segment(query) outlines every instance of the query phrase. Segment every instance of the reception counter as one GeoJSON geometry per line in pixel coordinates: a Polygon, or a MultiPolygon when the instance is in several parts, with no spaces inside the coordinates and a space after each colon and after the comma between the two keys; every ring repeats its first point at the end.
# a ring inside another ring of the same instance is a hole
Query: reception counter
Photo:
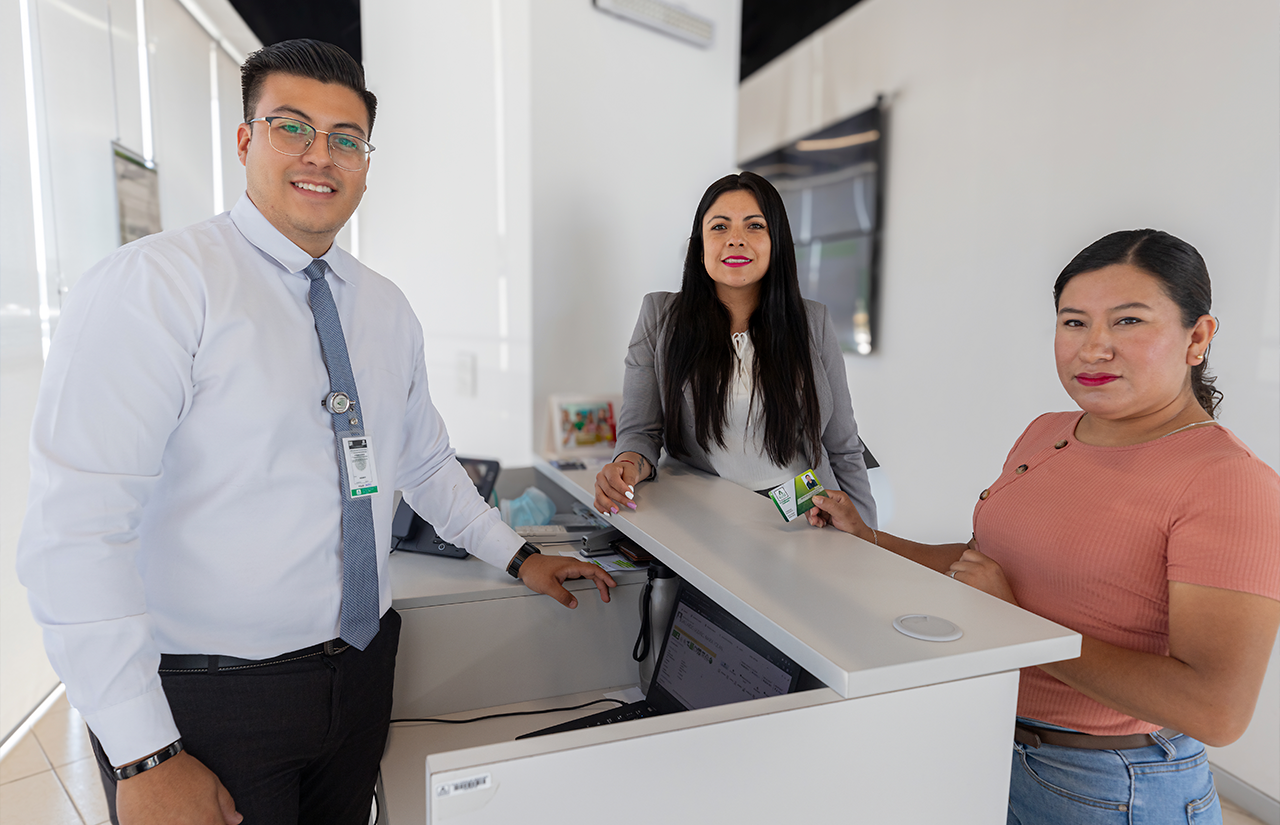
{"type": "MultiPolygon", "coordinates": [[[[611,517],[618,528],[812,673],[826,688],[516,742],[515,736],[606,707],[460,723],[396,722],[383,763],[384,820],[393,823],[595,823],[816,821],[836,816],[874,823],[1003,823],[1019,668],[1078,656],[1078,634],[834,529],[812,529],[801,519],[787,525],[767,498],[669,461],[657,481],[638,487],[638,509],[611,517]],[[955,642],[923,641],[897,631],[894,619],[912,613],[946,618],[964,632],[955,642]]],[[[644,574],[623,573],[607,605],[586,582],[575,582],[580,606],[571,612],[479,561],[396,555],[392,559],[394,605],[404,618],[392,718],[464,719],[572,706],[636,684],[639,672],[630,654],[639,626],[637,604],[644,574]]],[[[527,477],[565,508],[574,500],[589,502],[596,468],[564,472],[542,463],[527,477]]]]}

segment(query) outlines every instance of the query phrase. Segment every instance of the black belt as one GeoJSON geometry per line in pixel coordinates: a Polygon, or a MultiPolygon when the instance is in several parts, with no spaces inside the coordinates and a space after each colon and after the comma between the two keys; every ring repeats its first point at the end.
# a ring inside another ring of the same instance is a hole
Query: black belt
{"type": "Polygon", "coordinates": [[[270,659],[254,660],[222,655],[168,654],[161,654],[159,673],[207,672],[212,675],[222,671],[233,671],[257,668],[301,660],[321,655],[330,656],[338,655],[351,646],[339,638],[306,648],[286,653],[270,659]]]}

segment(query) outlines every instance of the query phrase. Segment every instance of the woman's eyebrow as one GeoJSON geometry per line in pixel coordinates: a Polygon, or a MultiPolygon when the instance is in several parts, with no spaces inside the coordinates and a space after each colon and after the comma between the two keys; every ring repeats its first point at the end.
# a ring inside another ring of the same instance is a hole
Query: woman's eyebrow
{"type": "MultiPolygon", "coordinates": [[[[717,215],[715,216],[711,216],[705,219],[705,222],[710,222],[718,220],[727,221],[732,220],[729,216],[717,215]]],[[[760,214],[754,214],[743,217],[743,220],[759,219],[763,220],[764,216],[760,214]]]]}
{"type": "MultiPolygon", "coordinates": [[[[1112,307],[1109,311],[1113,312],[1134,309],[1151,309],[1151,307],[1141,302],[1130,302],[1112,307]]],[[[1059,315],[1070,313],[1073,314],[1088,314],[1085,310],[1068,307],[1061,307],[1058,311],[1059,315]]]]}

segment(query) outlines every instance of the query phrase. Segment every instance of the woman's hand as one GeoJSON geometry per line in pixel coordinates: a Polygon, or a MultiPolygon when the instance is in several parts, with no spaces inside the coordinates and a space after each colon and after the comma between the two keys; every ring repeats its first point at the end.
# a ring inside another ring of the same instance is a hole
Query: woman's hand
{"type": "Polygon", "coordinates": [[[647,465],[647,460],[635,452],[624,452],[614,461],[605,465],[597,475],[595,486],[595,499],[593,503],[596,510],[608,516],[620,512],[619,508],[625,506],[633,510],[637,509],[634,497],[635,485],[640,481],[640,467],[647,465]]]}
{"type": "Polygon", "coordinates": [[[874,532],[865,524],[851,499],[846,493],[836,490],[827,490],[822,494],[816,495],[811,499],[816,509],[808,511],[809,523],[814,526],[821,527],[830,524],[845,532],[850,533],[865,540],[874,542],[874,532]]]}
{"type": "Polygon", "coordinates": [[[976,538],[971,538],[960,558],[950,565],[948,575],[955,579],[1017,606],[1018,603],[1000,565],[980,552],[977,548],[976,538]]]}

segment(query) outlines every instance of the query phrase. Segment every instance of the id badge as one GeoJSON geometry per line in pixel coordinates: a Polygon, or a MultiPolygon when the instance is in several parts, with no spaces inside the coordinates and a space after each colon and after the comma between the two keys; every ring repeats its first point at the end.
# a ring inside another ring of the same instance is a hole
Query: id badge
{"type": "Polygon", "coordinates": [[[813,497],[824,493],[825,489],[817,479],[813,470],[809,469],[787,482],[771,490],[769,495],[786,521],[791,521],[816,506],[812,503],[813,497]]]}
{"type": "Polygon", "coordinates": [[[346,470],[347,485],[350,497],[354,499],[373,495],[378,492],[376,473],[371,437],[365,435],[343,437],[341,441],[346,470]]]}

